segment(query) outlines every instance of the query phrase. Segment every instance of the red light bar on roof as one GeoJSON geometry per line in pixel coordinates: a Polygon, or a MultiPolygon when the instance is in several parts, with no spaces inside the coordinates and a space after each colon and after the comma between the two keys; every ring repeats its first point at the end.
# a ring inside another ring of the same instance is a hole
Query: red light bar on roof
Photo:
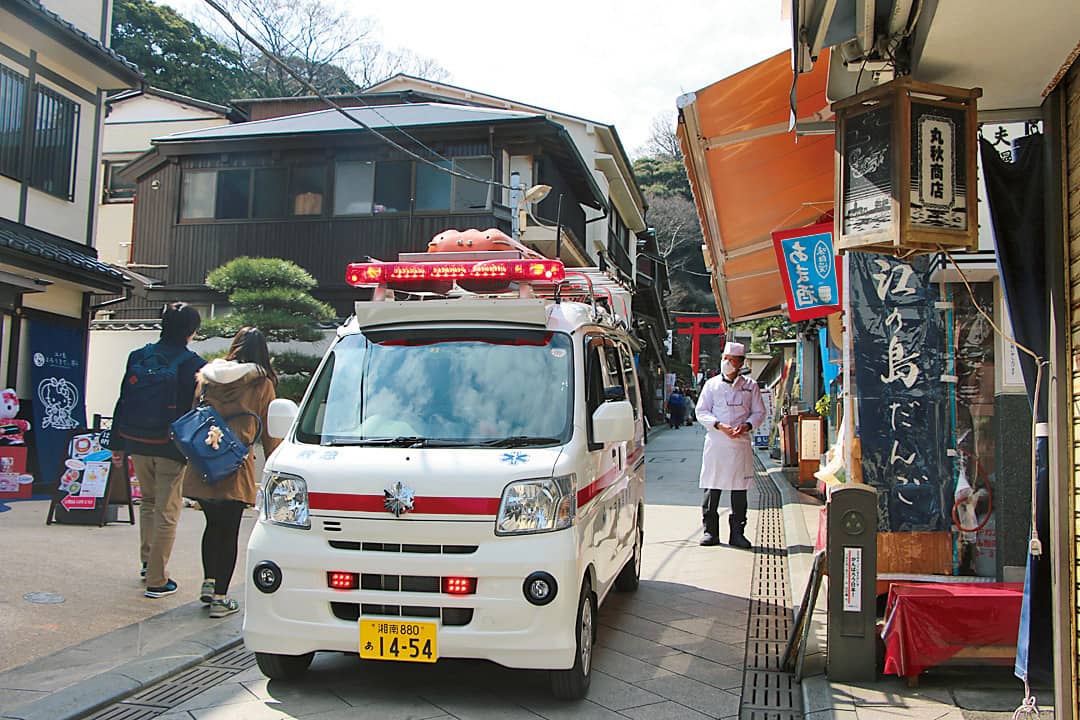
{"type": "Polygon", "coordinates": [[[428,283],[434,281],[485,280],[503,280],[509,282],[560,282],[566,277],[562,261],[545,259],[515,259],[511,260],[492,260],[453,262],[428,262],[352,263],[347,266],[346,281],[353,286],[393,285],[397,286],[428,283]]]}

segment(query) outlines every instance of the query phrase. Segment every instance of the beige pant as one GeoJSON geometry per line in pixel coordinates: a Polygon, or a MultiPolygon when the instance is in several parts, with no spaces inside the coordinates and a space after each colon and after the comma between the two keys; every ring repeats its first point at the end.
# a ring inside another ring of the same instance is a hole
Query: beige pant
{"type": "Polygon", "coordinates": [[[184,466],[179,461],[159,457],[132,455],[134,471],[142,493],[140,508],[140,560],[147,564],[146,587],[162,587],[168,582],[167,566],[176,536],[176,528],[183,505],[180,473],[184,466]]]}

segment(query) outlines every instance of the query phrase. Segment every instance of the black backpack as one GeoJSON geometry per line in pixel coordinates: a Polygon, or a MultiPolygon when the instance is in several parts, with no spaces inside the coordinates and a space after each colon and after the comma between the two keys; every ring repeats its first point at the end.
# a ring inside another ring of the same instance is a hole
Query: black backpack
{"type": "Polygon", "coordinates": [[[188,359],[197,356],[191,350],[183,352],[170,361],[156,351],[155,345],[151,343],[142,348],[141,356],[132,362],[124,378],[120,393],[120,415],[114,422],[114,431],[123,438],[151,444],[165,444],[170,442],[170,424],[181,414],[177,407],[179,378],[178,373],[180,366],[188,359]]]}

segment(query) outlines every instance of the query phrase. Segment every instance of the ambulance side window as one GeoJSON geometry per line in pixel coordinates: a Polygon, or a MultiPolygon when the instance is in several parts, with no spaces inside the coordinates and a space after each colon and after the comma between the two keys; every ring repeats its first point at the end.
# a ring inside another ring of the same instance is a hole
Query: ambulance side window
{"type": "Polygon", "coordinates": [[[586,350],[586,381],[585,385],[586,395],[586,421],[588,450],[598,450],[603,448],[602,444],[593,442],[592,414],[603,403],[603,370],[601,358],[602,338],[595,336],[586,336],[584,343],[586,350]]]}
{"type": "Polygon", "coordinates": [[[608,393],[617,388],[626,398],[626,387],[624,382],[617,348],[611,339],[600,336],[587,336],[585,340],[587,350],[586,383],[587,421],[589,449],[594,450],[602,449],[602,444],[593,442],[592,415],[597,408],[610,397],[608,393]]]}
{"type": "Polygon", "coordinates": [[[619,351],[624,381],[624,385],[628,399],[633,407],[634,418],[637,419],[639,415],[639,411],[638,390],[636,380],[633,356],[624,344],[620,344],[619,351]]]}

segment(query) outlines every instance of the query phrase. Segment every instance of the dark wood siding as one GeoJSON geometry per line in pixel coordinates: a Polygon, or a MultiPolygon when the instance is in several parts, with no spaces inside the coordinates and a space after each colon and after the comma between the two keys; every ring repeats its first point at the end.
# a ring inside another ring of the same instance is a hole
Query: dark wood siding
{"type": "Polygon", "coordinates": [[[344,286],[345,265],[367,256],[382,260],[394,260],[399,252],[423,251],[433,236],[450,227],[459,229],[499,227],[508,233],[510,222],[498,220],[493,214],[475,215],[417,215],[411,219],[406,215],[390,217],[192,224],[173,226],[168,245],[169,285],[201,285],[209,271],[237,257],[244,256],[277,257],[293,261],[313,274],[322,286],[344,286]]]}
{"type": "MultiPolygon", "coordinates": [[[[401,252],[424,250],[432,237],[445,229],[497,228],[509,234],[511,210],[499,204],[504,193],[495,189],[490,210],[456,213],[439,211],[383,213],[361,216],[284,217],[279,219],[179,220],[181,178],[184,169],[302,166],[317,162],[332,166],[335,159],[360,159],[378,162],[409,159],[405,154],[357,134],[259,139],[198,146],[199,153],[175,154],[138,180],[132,258],[135,270],[164,282],[157,294],[176,296],[194,302],[213,299],[203,286],[208,272],[239,256],[276,257],[291,260],[310,272],[320,284],[314,294],[330,300],[354,293],[344,282],[345,265],[368,257],[392,261],[401,252]]],[[[503,148],[511,146],[528,154],[542,155],[538,142],[525,131],[483,128],[445,129],[424,139],[425,145],[447,158],[492,156],[494,178],[503,177],[503,148]]],[[[543,163],[543,177],[550,177],[556,189],[541,210],[541,216],[554,223],[556,194],[563,193],[562,223],[578,238],[585,237],[584,216],[577,193],[558,168],[559,159],[548,156],[543,163]]],[[[328,212],[333,208],[333,180],[329,176],[323,209],[328,212]]],[[[117,317],[132,317],[123,306],[111,306],[117,317]]]]}

